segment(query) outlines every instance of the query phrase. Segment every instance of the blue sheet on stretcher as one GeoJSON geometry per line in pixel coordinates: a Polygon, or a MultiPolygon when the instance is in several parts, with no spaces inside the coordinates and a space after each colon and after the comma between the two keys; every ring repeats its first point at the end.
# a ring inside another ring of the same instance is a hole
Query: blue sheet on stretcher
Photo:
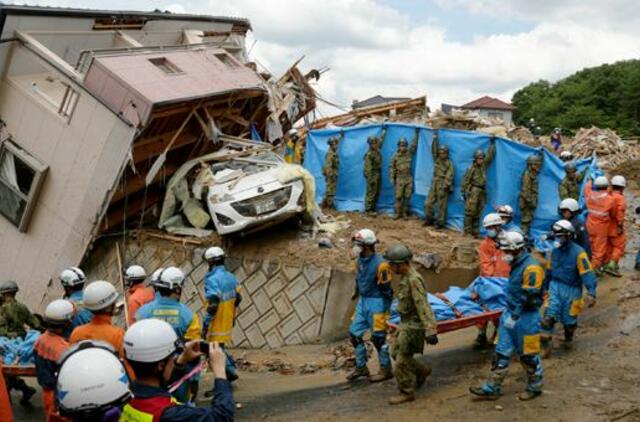
{"type": "Polygon", "coordinates": [[[40,334],[40,332],[33,330],[29,330],[24,339],[20,337],[16,338],[0,337],[0,355],[2,356],[4,365],[30,365],[34,364],[34,345],[40,334]]]}
{"type": "MultiPolygon", "coordinates": [[[[477,277],[467,288],[463,288],[456,286],[452,286],[443,294],[453,307],[438,297],[430,293],[427,293],[427,299],[433,311],[437,321],[444,321],[458,318],[454,309],[461,313],[465,317],[476,315],[489,311],[503,310],[506,305],[506,296],[505,289],[509,278],[493,277],[477,277]]],[[[397,300],[393,300],[391,307],[391,315],[389,322],[396,325],[400,323],[400,316],[397,311],[397,300]]]]}

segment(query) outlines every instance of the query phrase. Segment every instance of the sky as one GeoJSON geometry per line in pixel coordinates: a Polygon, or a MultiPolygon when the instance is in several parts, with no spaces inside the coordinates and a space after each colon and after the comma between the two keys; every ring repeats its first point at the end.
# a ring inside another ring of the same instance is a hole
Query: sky
{"type": "MultiPolygon", "coordinates": [[[[361,100],[377,95],[400,97],[415,97],[426,95],[429,106],[434,109],[444,103],[460,105],[484,95],[490,95],[509,101],[514,92],[529,83],[542,79],[556,81],[583,68],[637,57],[640,53],[640,18],[636,0],[308,0],[114,0],[107,2],[94,0],[30,0],[28,4],[89,8],[125,9],[146,10],[160,9],[179,12],[245,17],[251,21],[253,29],[248,35],[247,46],[251,48],[251,56],[275,75],[280,74],[303,55],[302,69],[329,67],[315,87],[322,98],[348,109],[354,99],[361,100]]],[[[322,114],[334,114],[339,111],[323,105],[322,114]]]]}

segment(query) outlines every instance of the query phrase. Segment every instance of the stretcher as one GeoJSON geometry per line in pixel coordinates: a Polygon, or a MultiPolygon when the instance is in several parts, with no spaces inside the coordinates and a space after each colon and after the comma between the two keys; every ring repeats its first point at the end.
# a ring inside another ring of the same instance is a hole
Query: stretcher
{"type": "MultiPolygon", "coordinates": [[[[497,311],[489,311],[467,317],[463,317],[437,322],[437,333],[440,334],[458,330],[483,324],[490,322],[494,322],[496,325],[503,311],[499,310],[497,311]]],[[[397,325],[389,321],[386,323],[392,328],[397,328],[397,325]]]]}
{"type": "Polygon", "coordinates": [[[2,372],[4,375],[24,377],[36,377],[36,369],[34,365],[2,365],[2,372]]]}

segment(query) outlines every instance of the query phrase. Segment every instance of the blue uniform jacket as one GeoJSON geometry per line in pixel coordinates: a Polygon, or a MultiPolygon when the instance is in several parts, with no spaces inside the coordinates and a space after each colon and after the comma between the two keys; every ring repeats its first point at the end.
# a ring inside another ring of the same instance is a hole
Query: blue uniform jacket
{"type": "Polygon", "coordinates": [[[390,282],[391,280],[391,273],[388,265],[380,255],[376,254],[368,257],[359,257],[357,264],[356,284],[359,294],[363,297],[374,297],[392,299],[393,293],[390,282]]]}
{"type": "Polygon", "coordinates": [[[576,215],[570,220],[575,230],[575,242],[584,249],[588,256],[590,257],[592,256],[591,249],[590,240],[588,232],[586,228],[585,219],[582,215],[576,215]]]}
{"type": "MultiPolygon", "coordinates": [[[[215,379],[214,384],[214,394],[210,407],[197,407],[181,404],[169,407],[163,412],[160,418],[160,422],[211,422],[234,421],[235,403],[233,399],[231,383],[225,379],[215,379]]],[[[136,397],[145,398],[160,396],[164,396],[168,397],[171,395],[165,389],[134,382],[132,385],[132,392],[136,397]]]]}
{"type": "Polygon", "coordinates": [[[154,300],[142,306],[135,315],[135,320],[139,321],[143,319],[154,318],[164,320],[172,326],[180,339],[194,340],[200,338],[201,327],[197,316],[187,306],[172,298],[166,297],[157,294],[154,300]]]}
{"type": "Polygon", "coordinates": [[[238,282],[236,277],[223,266],[216,266],[207,273],[204,280],[205,288],[205,297],[209,300],[212,296],[217,296],[220,302],[224,302],[235,297],[236,295],[238,282]]]}
{"type": "Polygon", "coordinates": [[[542,303],[542,291],[545,273],[540,263],[527,252],[524,252],[512,262],[507,289],[507,308],[511,314],[515,319],[519,318],[523,311],[537,311],[542,303]]]}
{"type": "Polygon", "coordinates": [[[573,241],[570,241],[565,247],[552,249],[550,258],[547,262],[547,279],[551,282],[556,282],[575,287],[581,287],[583,283],[589,294],[595,297],[597,282],[596,276],[592,269],[588,256],[584,249],[573,241]]]}
{"type": "Polygon", "coordinates": [[[502,228],[503,231],[511,231],[520,233],[524,235],[525,235],[521,228],[512,220],[508,223],[503,225],[502,228]]]}
{"type": "Polygon", "coordinates": [[[73,302],[77,309],[77,313],[72,321],[71,325],[66,329],[64,333],[64,337],[68,339],[70,336],[72,331],[77,327],[89,323],[93,317],[93,313],[87,309],[83,305],[83,291],[74,291],[69,297],[64,298],[72,302],[73,302]]]}

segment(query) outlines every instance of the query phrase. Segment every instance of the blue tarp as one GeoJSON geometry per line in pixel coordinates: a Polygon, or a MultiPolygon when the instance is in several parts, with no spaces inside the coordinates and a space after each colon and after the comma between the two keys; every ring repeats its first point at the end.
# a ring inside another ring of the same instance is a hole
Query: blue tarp
{"type": "MultiPolygon", "coordinates": [[[[363,174],[363,158],[368,148],[366,140],[370,136],[380,136],[383,124],[336,128],[311,131],[308,136],[304,165],[315,178],[318,202],[323,198],[325,185],[322,169],[324,158],[328,149],[328,139],[343,132],[344,138],[339,145],[340,166],[336,197],[336,208],[340,211],[364,211],[365,180],[363,174]]],[[[431,150],[433,129],[422,126],[394,123],[385,125],[388,131],[382,147],[383,165],[381,190],[377,205],[379,211],[392,213],[394,205],[394,190],[389,178],[389,167],[399,139],[404,136],[410,143],[415,133],[415,127],[419,128],[419,145],[413,161],[414,191],[410,204],[410,211],[424,217],[424,203],[430,188],[433,169],[433,161],[431,150]]],[[[496,138],[496,157],[488,170],[488,197],[483,216],[492,211],[496,205],[509,204],[515,209],[515,221],[520,221],[518,198],[522,176],[526,168],[526,158],[537,149],[503,138],[496,138]]],[[[455,190],[449,197],[447,215],[447,227],[459,230],[463,229],[464,206],[461,196],[460,185],[465,172],[471,163],[475,149],[488,150],[490,135],[481,133],[450,129],[438,129],[439,142],[448,146],[455,171],[455,190]]],[[[563,161],[544,149],[544,164],[539,175],[539,196],[531,233],[535,237],[549,231],[551,225],[558,219],[557,208],[560,200],[557,188],[565,173],[563,161]]],[[[577,163],[579,171],[593,164],[594,160],[585,159],[577,163]]]]}
{"type": "MultiPolygon", "coordinates": [[[[453,305],[460,312],[466,317],[480,314],[489,311],[503,310],[506,305],[506,295],[504,290],[509,278],[493,277],[478,277],[465,289],[456,286],[452,286],[443,294],[453,305]]],[[[455,319],[456,315],[452,308],[439,298],[427,292],[427,299],[432,308],[437,321],[443,321],[455,319]]],[[[400,323],[400,316],[397,312],[397,299],[392,302],[391,309],[391,315],[388,321],[396,325],[400,323]]]]}
{"type": "Polygon", "coordinates": [[[24,339],[19,337],[12,339],[5,337],[0,337],[0,355],[2,355],[4,364],[7,365],[14,364],[25,365],[34,364],[34,355],[33,348],[36,341],[41,333],[34,330],[29,330],[24,339]]]}

